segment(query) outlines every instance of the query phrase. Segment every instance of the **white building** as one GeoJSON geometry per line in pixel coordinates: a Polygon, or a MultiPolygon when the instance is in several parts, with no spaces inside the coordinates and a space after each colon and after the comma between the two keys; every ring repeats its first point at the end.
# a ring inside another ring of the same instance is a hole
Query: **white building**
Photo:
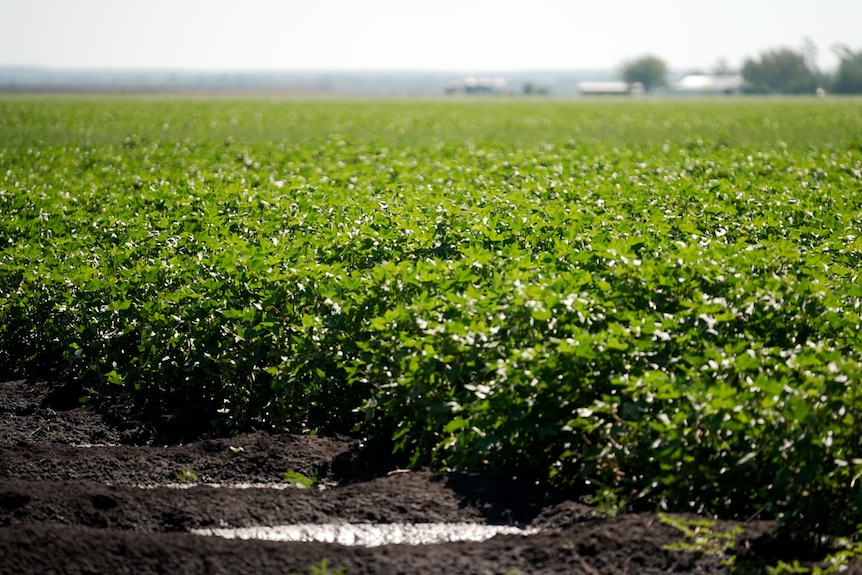
{"type": "Polygon", "coordinates": [[[689,74],[671,85],[671,90],[678,93],[695,94],[729,94],[739,92],[743,84],[743,79],[741,75],[735,74],[718,74],[714,75],[704,74],[689,74]]]}
{"type": "Polygon", "coordinates": [[[635,95],[642,94],[644,90],[643,84],[637,82],[630,84],[623,81],[586,81],[578,83],[578,89],[581,95],[635,95]]]}

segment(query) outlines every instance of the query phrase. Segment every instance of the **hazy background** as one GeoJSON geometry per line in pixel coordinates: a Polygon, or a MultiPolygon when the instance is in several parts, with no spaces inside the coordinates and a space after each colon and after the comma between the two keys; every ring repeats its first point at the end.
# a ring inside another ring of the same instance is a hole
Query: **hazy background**
{"type": "Polygon", "coordinates": [[[831,47],[840,42],[857,49],[862,42],[862,0],[654,0],[650,2],[614,0],[583,2],[567,0],[492,1],[486,0],[302,0],[151,0],[145,3],[120,0],[0,0],[0,65],[56,68],[226,70],[418,70],[475,71],[541,69],[617,69],[622,61],[650,52],[665,60],[672,69],[711,70],[722,58],[734,69],[769,47],[786,46],[798,49],[807,37],[818,47],[816,62],[825,70],[838,65],[831,47]]]}

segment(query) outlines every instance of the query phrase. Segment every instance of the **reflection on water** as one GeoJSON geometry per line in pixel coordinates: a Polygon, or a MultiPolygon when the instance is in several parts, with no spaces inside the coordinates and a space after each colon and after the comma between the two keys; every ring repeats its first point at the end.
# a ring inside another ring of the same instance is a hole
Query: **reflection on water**
{"type": "Polygon", "coordinates": [[[376,546],[392,544],[427,544],[465,541],[480,542],[500,534],[529,535],[537,533],[538,529],[512,526],[488,525],[465,523],[443,523],[395,524],[345,523],[343,524],[302,524],[262,527],[203,529],[196,529],[191,532],[198,535],[211,535],[234,539],[255,539],[286,542],[322,542],[356,546],[376,546]]]}

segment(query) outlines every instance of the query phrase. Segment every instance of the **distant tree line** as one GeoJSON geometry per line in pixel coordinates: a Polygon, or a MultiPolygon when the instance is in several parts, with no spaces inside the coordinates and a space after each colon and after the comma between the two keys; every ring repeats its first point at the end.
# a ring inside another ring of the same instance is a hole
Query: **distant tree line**
{"type": "MultiPolygon", "coordinates": [[[[740,72],[744,80],[743,91],[756,94],[811,94],[821,90],[837,94],[862,94],[862,51],[855,51],[841,44],[833,49],[839,57],[839,65],[833,73],[823,73],[818,70],[814,61],[816,49],[810,41],[805,41],[803,49],[777,48],[764,51],[759,57],[746,59],[740,72]]],[[[639,81],[647,92],[666,85],[667,65],[658,57],[648,55],[622,63],[621,78],[631,84],[639,81]]]]}
{"type": "Polygon", "coordinates": [[[835,49],[840,58],[840,63],[834,78],[832,79],[831,88],[834,93],[847,94],[857,94],[862,93],[862,51],[854,52],[846,46],[841,45],[835,49]]]}

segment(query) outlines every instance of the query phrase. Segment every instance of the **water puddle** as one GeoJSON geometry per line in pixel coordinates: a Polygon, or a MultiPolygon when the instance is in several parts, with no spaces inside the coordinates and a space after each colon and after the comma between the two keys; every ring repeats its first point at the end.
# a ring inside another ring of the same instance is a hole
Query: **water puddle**
{"type": "Polygon", "coordinates": [[[461,541],[480,542],[500,534],[529,535],[539,533],[538,529],[513,526],[491,525],[464,523],[377,524],[365,523],[346,523],[344,524],[302,524],[262,527],[194,529],[193,534],[208,536],[217,536],[232,539],[253,539],[284,542],[316,542],[333,543],[342,545],[371,547],[394,544],[408,544],[412,545],[457,542],[461,541]]]}
{"type": "MultiPolygon", "coordinates": [[[[276,490],[299,489],[305,488],[289,482],[273,483],[253,483],[249,482],[237,483],[184,482],[171,482],[169,483],[138,483],[132,484],[129,486],[141,489],[159,489],[163,488],[184,490],[202,487],[217,489],[269,489],[276,490]]],[[[318,486],[317,490],[322,490],[327,486],[318,486]]],[[[120,485],[110,483],[108,485],[120,485]]]]}

